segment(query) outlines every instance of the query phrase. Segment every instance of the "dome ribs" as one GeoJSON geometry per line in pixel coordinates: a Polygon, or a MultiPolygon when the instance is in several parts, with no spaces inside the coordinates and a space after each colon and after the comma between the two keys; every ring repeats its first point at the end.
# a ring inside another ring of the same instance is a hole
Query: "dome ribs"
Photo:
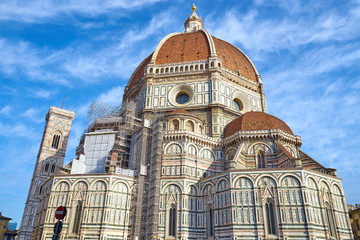
{"type": "Polygon", "coordinates": [[[227,125],[224,131],[224,137],[230,136],[236,132],[241,131],[249,131],[264,130],[279,129],[289,134],[294,135],[294,134],[288,125],[284,122],[278,118],[269,114],[262,112],[248,112],[240,116],[235,119],[227,125]]]}
{"type": "Polygon", "coordinates": [[[152,52],[147,58],[142,61],[138,67],[134,72],[129,81],[128,86],[129,88],[133,87],[136,83],[138,79],[140,79],[144,76],[144,72],[147,65],[151,60],[153,53],[152,52]]]}
{"type": "Polygon", "coordinates": [[[212,36],[215,46],[217,54],[217,55],[222,61],[222,65],[227,68],[235,72],[239,71],[239,73],[249,79],[257,82],[257,79],[256,72],[252,66],[252,65],[246,56],[234,46],[231,44],[225,41],[219,39],[213,36],[212,36]]]}
{"type": "Polygon", "coordinates": [[[155,64],[177,63],[182,62],[202,60],[208,59],[210,55],[210,50],[208,42],[206,37],[204,33],[200,31],[196,32],[176,35],[171,37],[166,41],[164,43],[161,47],[156,58],[155,64]]]}

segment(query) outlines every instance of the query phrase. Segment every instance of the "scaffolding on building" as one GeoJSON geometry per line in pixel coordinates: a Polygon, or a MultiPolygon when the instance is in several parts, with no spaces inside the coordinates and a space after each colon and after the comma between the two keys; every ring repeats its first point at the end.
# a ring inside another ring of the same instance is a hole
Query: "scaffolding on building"
{"type": "Polygon", "coordinates": [[[87,128],[96,120],[100,118],[104,118],[115,117],[119,116],[120,112],[122,108],[122,105],[116,106],[103,102],[96,100],[91,103],[88,109],[87,120],[87,128]]]}
{"type": "Polygon", "coordinates": [[[161,168],[162,151],[163,151],[162,144],[163,146],[163,129],[164,115],[160,109],[154,109],[153,119],[152,126],[152,136],[150,152],[151,160],[149,165],[148,178],[148,189],[147,212],[147,230],[145,234],[145,239],[150,239],[158,237],[159,211],[160,190],[161,168]]]}

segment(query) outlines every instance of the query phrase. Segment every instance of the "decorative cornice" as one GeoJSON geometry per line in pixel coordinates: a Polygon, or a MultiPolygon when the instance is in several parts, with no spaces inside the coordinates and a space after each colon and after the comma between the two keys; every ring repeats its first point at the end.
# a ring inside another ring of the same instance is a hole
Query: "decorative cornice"
{"type": "Polygon", "coordinates": [[[198,143],[200,144],[209,146],[214,147],[219,147],[219,148],[223,146],[223,142],[222,139],[217,139],[194,132],[186,130],[168,130],[163,132],[163,136],[164,140],[173,141],[171,140],[178,139],[185,139],[189,141],[198,143]]]}
{"type": "Polygon", "coordinates": [[[287,133],[279,129],[270,129],[272,130],[268,130],[246,131],[239,131],[224,139],[224,145],[227,146],[240,141],[246,141],[259,138],[268,138],[276,140],[282,140],[300,147],[302,145],[302,141],[300,136],[295,136],[287,133]]]}

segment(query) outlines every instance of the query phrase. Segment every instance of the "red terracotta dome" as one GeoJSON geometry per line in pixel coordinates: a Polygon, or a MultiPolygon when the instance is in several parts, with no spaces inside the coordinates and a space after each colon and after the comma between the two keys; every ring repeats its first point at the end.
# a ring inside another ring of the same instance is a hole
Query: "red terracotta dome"
{"type": "Polygon", "coordinates": [[[175,35],[169,38],[161,45],[155,60],[155,64],[178,63],[188,61],[204,60],[210,58],[210,50],[208,42],[206,36],[202,31],[197,31],[199,32],[186,33],[175,35]]]}
{"type": "Polygon", "coordinates": [[[262,130],[279,129],[289,134],[294,135],[294,134],[288,125],[284,122],[278,118],[269,114],[262,112],[255,112],[251,111],[244,114],[238,117],[228,124],[224,130],[224,137],[227,137],[239,131],[251,131],[262,130]]]}
{"type": "Polygon", "coordinates": [[[207,60],[211,56],[217,56],[222,62],[222,67],[238,73],[252,81],[258,82],[258,74],[255,67],[247,56],[243,52],[233,45],[210,35],[206,30],[203,29],[195,32],[181,33],[176,33],[168,35],[160,42],[155,51],[144,60],[137,68],[131,77],[128,86],[131,87],[140,79],[144,76],[144,71],[147,65],[151,62],[157,64],[168,64],[202,60],[207,60]]]}

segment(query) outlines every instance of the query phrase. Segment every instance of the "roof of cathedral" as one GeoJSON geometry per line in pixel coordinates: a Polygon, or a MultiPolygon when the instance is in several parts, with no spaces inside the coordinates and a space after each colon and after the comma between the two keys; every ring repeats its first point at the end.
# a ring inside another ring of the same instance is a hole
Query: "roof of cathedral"
{"type": "MultiPolygon", "coordinates": [[[[185,62],[202,60],[206,60],[212,57],[218,57],[222,63],[222,67],[226,68],[241,75],[254,82],[258,82],[258,74],[256,68],[248,57],[239,49],[233,45],[227,42],[210,35],[206,30],[202,29],[202,24],[200,28],[190,32],[187,30],[183,33],[172,33],[162,39],[154,52],[143,61],[137,68],[132,75],[128,84],[130,88],[135,85],[136,82],[143,77],[146,66],[151,62],[155,64],[168,64],[185,62]]],[[[192,8],[193,12],[187,20],[186,23],[190,21],[198,21],[202,22],[195,12],[196,7],[192,8]]]]}
{"type": "Polygon", "coordinates": [[[251,111],[244,114],[238,117],[231,122],[227,125],[224,131],[224,137],[230,136],[236,132],[241,131],[251,131],[262,130],[279,129],[289,134],[294,135],[294,134],[288,125],[284,122],[278,118],[269,114],[262,112],[255,112],[251,111]]]}
{"type": "Polygon", "coordinates": [[[161,45],[155,60],[155,64],[177,63],[191,61],[204,60],[210,58],[210,49],[206,35],[201,30],[196,32],[184,33],[172,36],[169,38],[161,45]]]}
{"type": "Polygon", "coordinates": [[[142,78],[144,76],[144,72],[147,65],[151,60],[153,53],[150,54],[150,55],[141,62],[132,75],[129,81],[128,86],[130,88],[136,84],[137,80],[142,78]]]}

